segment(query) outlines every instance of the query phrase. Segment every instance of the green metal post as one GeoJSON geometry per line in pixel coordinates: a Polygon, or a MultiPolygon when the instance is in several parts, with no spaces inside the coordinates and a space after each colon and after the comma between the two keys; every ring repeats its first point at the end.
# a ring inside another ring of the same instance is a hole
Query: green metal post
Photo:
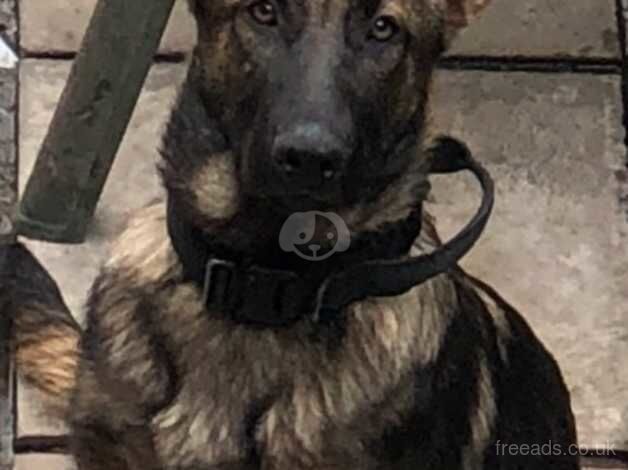
{"type": "Polygon", "coordinates": [[[89,224],[160,41],[175,0],[99,0],[67,83],[27,185],[17,215],[18,233],[30,238],[62,243],[80,243],[84,241],[89,224]]]}

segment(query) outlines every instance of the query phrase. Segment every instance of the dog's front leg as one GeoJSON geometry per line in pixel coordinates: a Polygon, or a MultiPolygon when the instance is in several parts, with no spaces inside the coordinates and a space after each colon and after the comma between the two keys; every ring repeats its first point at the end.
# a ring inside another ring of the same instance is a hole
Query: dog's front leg
{"type": "Polygon", "coordinates": [[[72,430],[72,451],[79,470],[163,470],[157,461],[150,430],[133,406],[130,406],[127,400],[115,398],[110,389],[120,385],[109,382],[104,384],[96,379],[91,369],[91,363],[83,362],[75,397],[73,402],[70,423],[72,430]]]}
{"type": "Polygon", "coordinates": [[[75,427],[74,448],[74,456],[79,470],[162,470],[156,461],[152,446],[150,435],[145,427],[130,427],[121,432],[113,432],[104,425],[96,423],[92,423],[75,427]]]}
{"type": "Polygon", "coordinates": [[[378,468],[366,449],[361,445],[359,437],[346,426],[338,425],[328,421],[323,425],[318,414],[314,412],[309,417],[307,410],[301,410],[297,419],[294,410],[283,409],[271,409],[260,427],[257,439],[262,463],[261,470],[374,470],[378,468]]]}

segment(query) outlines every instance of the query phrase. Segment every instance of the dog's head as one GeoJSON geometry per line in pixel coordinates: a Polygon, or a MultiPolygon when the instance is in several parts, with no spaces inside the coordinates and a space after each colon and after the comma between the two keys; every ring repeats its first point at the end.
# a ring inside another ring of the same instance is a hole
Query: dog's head
{"type": "Polygon", "coordinates": [[[451,36],[481,10],[490,0],[189,0],[198,24],[199,36],[195,55],[205,107],[226,138],[246,196],[289,206],[290,211],[321,210],[349,206],[377,194],[407,168],[421,139],[427,106],[427,97],[432,68],[451,36]]]}

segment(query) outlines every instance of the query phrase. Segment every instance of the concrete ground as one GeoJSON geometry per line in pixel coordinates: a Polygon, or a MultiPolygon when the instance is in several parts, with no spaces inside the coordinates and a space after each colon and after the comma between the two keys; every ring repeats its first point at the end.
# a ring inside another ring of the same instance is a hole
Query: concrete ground
{"type": "MultiPolygon", "coordinates": [[[[463,263],[468,270],[491,283],[523,313],[561,365],[572,394],[581,443],[593,447],[628,448],[628,373],[624,366],[628,351],[628,178],[622,105],[623,31],[623,14],[617,15],[615,0],[496,0],[483,17],[460,37],[436,77],[433,106],[435,128],[463,138],[492,172],[497,182],[496,210],[483,239],[463,263]]],[[[184,70],[184,65],[165,61],[154,66],[108,182],[88,242],[78,247],[29,242],[60,284],[72,311],[80,318],[85,295],[112,238],[121,230],[128,213],[161,193],[154,168],[160,132],[184,70]]],[[[71,65],[69,58],[77,48],[95,0],[20,0],[19,142],[22,188],[27,178],[71,65]]],[[[434,210],[444,234],[451,234],[465,222],[478,202],[478,192],[469,178],[461,177],[435,178],[434,210]]],[[[194,27],[180,0],[160,52],[172,59],[189,49],[194,36],[194,27]]],[[[34,391],[21,387],[19,433],[62,432],[63,425],[45,420],[34,391]]],[[[53,470],[73,468],[69,458],[25,455],[17,461],[20,470],[53,470]]]]}

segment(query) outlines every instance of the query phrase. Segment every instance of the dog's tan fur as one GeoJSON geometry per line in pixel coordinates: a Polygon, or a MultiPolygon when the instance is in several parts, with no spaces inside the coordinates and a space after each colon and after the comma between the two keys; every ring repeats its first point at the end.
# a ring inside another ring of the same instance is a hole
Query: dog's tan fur
{"type": "MultiPolygon", "coordinates": [[[[165,231],[165,211],[162,203],[144,210],[115,245],[104,275],[124,279],[117,289],[109,285],[100,305],[109,313],[99,320],[109,335],[105,344],[109,373],[138,392],[138,403],[158,401],[163,379],[162,373],[153,367],[149,348],[142,340],[145,336],[136,325],[136,298],[121,301],[130,287],[140,287],[161,306],[154,320],[161,330],[169,332],[170,348],[176,351],[180,367],[193,370],[207,370],[207,376],[188,377],[176,399],[152,419],[156,449],[163,460],[181,466],[243,459],[243,450],[239,441],[247,405],[282,388],[281,398],[267,412],[257,432],[257,444],[273,463],[273,468],[325,468],[326,462],[318,460],[328,455],[344,455],[343,459],[359,461],[363,451],[355,440],[355,448],[340,448],[333,453],[334,444],[347,445],[341,438],[353,425],[356,415],[383,402],[390,402],[386,409],[379,408],[373,427],[363,423],[364,433],[378,433],[380,426],[396,422],[413,404],[404,385],[412,366],[430,364],[437,356],[448,318],[457,308],[453,286],[443,275],[422,285],[399,297],[368,300],[352,305],[346,342],[340,350],[330,353],[320,346],[307,344],[307,331],[260,332],[214,320],[205,313],[198,291],[191,285],[172,284],[180,270],[165,231]],[[388,417],[380,423],[383,414],[388,417]]],[[[479,406],[478,440],[492,418],[479,406]]]]}
{"type": "MultiPolygon", "coordinates": [[[[169,347],[177,351],[179,366],[192,370],[207,370],[207,375],[189,376],[175,400],[157,414],[151,422],[157,453],[163,461],[182,467],[243,459],[245,454],[238,437],[245,419],[246,405],[282,389],[281,398],[268,409],[256,432],[256,444],[266,457],[269,468],[332,468],[339,455],[344,462],[360,462],[364,454],[360,439],[382,431],[379,427],[396,423],[414,404],[408,393],[407,377],[413,367],[430,365],[438,356],[449,318],[458,308],[454,286],[447,276],[439,276],[398,297],[367,300],[351,306],[346,342],[341,349],[330,353],[322,347],[307,344],[307,331],[300,330],[256,332],[213,319],[204,311],[199,293],[192,285],[175,284],[180,268],[165,231],[165,208],[162,202],[141,211],[115,245],[103,275],[125,280],[115,288],[108,286],[101,305],[108,313],[100,325],[111,333],[106,343],[107,367],[118,383],[137,391],[136,403],[159,402],[165,375],[154,366],[149,348],[141,339],[147,337],[136,324],[136,298],[121,301],[130,287],[140,288],[161,306],[154,319],[161,330],[170,332],[169,347]],[[369,408],[378,409],[371,424],[361,415],[362,437],[355,434],[355,418],[369,408]],[[341,438],[350,432],[358,438],[350,445],[341,438]]],[[[490,376],[481,358],[481,378],[478,390],[478,404],[473,413],[473,439],[465,453],[465,468],[477,468],[481,463],[480,451],[489,440],[495,416],[494,392],[490,376]]],[[[508,326],[501,311],[489,294],[474,286],[486,302],[499,327],[499,343],[509,342],[508,326]]],[[[413,255],[430,251],[440,244],[426,214],[427,229],[417,241],[413,255]]],[[[94,376],[87,372],[84,387],[94,388],[94,376]]],[[[226,188],[216,187],[217,194],[228,192],[226,188]]]]}
{"type": "MultiPolygon", "coordinates": [[[[50,397],[46,404],[50,411],[59,416],[66,416],[70,397],[74,389],[79,358],[78,349],[78,335],[76,329],[55,325],[44,326],[38,325],[36,331],[30,331],[24,321],[18,321],[15,327],[20,332],[19,339],[13,346],[22,377],[36,388],[42,391],[44,397],[50,397]]],[[[34,305],[32,309],[25,309],[20,312],[20,319],[33,318],[33,312],[47,311],[48,306],[34,305]]]]}

